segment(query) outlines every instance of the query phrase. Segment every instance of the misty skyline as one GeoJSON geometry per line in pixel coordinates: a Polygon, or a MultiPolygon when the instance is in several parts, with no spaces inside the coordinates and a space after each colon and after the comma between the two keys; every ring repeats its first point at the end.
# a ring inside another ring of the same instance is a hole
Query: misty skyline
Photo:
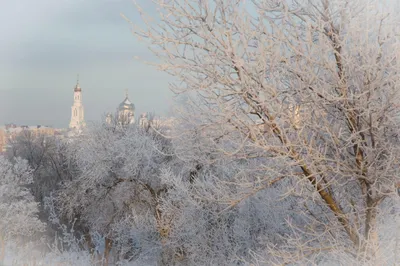
{"type": "MultiPolygon", "coordinates": [[[[121,12],[135,23],[141,23],[132,0],[62,0],[58,1],[44,0],[31,1],[27,0],[2,2],[0,12],[0,30],[3,40],[0,45],[0,125],[10,123],[34,125],[39,124],[60,127],[68,127],[73,99],[73,89],[76,83],[77,74],[79,74],[83,95],[86,121],[99,120],[105,112],[113,112],[125,96],[125,89],[129,90],[130,99],[136,105],[136,116],[143,112],[154,112],[161,115],[166,114],[171,106],[172,94],[168,89],[168,82],[173,80],[165,74],[132,58],[137,56],[144,60],[154,60],[144,43],[140,43],[130,32],[131,26],[120,16],[121,12]]],[[[141,1],[143,8],[151,9],[149,1],[141,1]]]]}

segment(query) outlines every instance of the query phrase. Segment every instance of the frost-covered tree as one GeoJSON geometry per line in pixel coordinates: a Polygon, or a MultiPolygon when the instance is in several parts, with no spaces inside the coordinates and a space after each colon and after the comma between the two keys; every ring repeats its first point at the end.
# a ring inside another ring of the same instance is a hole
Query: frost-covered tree
{"type": "Polygon", "coordinates": [[[18,157],[27,160],[30,166],[33,170],[33,181],[30,187],[33,194],[38,202],[43,202],[43,198],[47,196],[58,187],[59,184],[64,180],[70,180],[74,174],[73,166],[66,153],[67,146],[67,142],[54,136],[39,134],[26,130],[17,135],[14,139],[9,142],[10,147],[7,152],[8,158],[11,160],[18,157]]]}
{"type": "Polygon", "coordinates": [[[192,99],[192,109],[187,120],[201,122],[194,127],[210,138],[223,154],[236,158],[261,160],[256,169],[264,171],[264,176],[247,175],[243,180],[234,179],[237,188],[254,186],[252,191],[232,200],[228,205],[237,206],[241,201],[253,196],[276,181],[281,180],[290,184],[286,196],[295,197],[304,210],[298,213],[305,221],[301,224],[288,222],[293,231],[287,234],[285,244],[269,253],[278,263],[301,262],[322,260],[327,253],[334,257],[344,254],[357,261],[374,265],[385,263],[384,254],[386,234],[380,218],[395,219],[396,213],[387,205],[398,197],[400,145],[399,140],[399,88],[398,27],[399,21],[397,14],[378,0],[297,0],[289,1],[255,0],[251,1],[217,0],[202,1],[188,0],[155,1],[160,15],[153,21],[138,7],[146,25],[143,29],[133,25],[134,34],[148,43],[150,48],[160,60],[159,68],[179,79],[171,88],[174,92],[183,94],[192,99]]]}
{"type": "Polygon", "coordinates": [[[0,243],[0,263],[4,258],[6,245],[12,244],[21,245],[29,241],[32,236],[44,230],[44,225],[38,218],[38,204],[29,190],[26,186],[33,182],[32,174],[32,170],[26,161],[21,159],[16,159],[15,163],[12,163],[2,156],[0,156],[0,243]]]}
{"type": "Polygon", "coordinates": [[[134,125],[123,127],[116,126],[111,123],[94,124],[80,137],[75,139],[69,146],[69,153],[77,169],[77,174],[74,179],[64,184],[63,188],[58,191],[56,204],[59,212],[71,221],[77,220],[75,228],[80,228],[92,248],[96,247],[93,236],[97,234],[104,238],[104,244],[100,245],[104,255],[106,261],[113,250],[115,256],[126,257],[126,253],[132,252],[132,240],[127,232],[132,230],[120,226],[122,222],[134,213],[139,216],[148,217],[154,225],[152,233],[159,242],[165,233],[165,227],[162,213],[159,208],[161,195],[167,190],[160,177],[160,173],[165,166],[173,167],[174,157],[170,148],[169,141],[154,131],[138,127],[134,125]]]}
{"type": "MultiPolygon", "coordinates": [[[[170,171],[165,171],[162,177],[168,185],[169,189],[167,193],[162,199],[162,211],[172,216],[168,241],[169,252],[166,265],[245,265],[252,260],[251,252],[260,252],[266,249],[268,243],[280,243],[281,239],[289,228],[280,222],[291,216],[290,212],[301,211],[291,200],[281,198],[282,187],[277,187],[269,193],[262,191],[256,195],[240,202],[233,203],[232,199],[239,199],[244,196],[246,191],[251,193],[251,188],[239,187],[235,181],[246,179],[242,170],[251,166],[246,164],[227,160],[208,166],[204,165],[190,181],[182,175],[175,175],[170,171]],[[229,205],[235,204],[234,208],[229,205]]],[[[251,173],[256,175],[255,170],[251,173]]]]}

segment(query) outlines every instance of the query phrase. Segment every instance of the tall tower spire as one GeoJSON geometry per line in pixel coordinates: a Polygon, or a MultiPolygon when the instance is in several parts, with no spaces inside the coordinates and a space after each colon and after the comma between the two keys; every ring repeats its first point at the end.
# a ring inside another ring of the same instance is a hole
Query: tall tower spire
{"type": "Polygon", "coordinates": [[[85,124],[84,119],[84,109],[82,103],[82,92],[81,88],[79,84],[79,73],[77,76],[77,81],[76,85],[74,89],[74,100],[73,104],[71,108],[71,120],[69,126],[71,128],[80,129],[85,124]]]}

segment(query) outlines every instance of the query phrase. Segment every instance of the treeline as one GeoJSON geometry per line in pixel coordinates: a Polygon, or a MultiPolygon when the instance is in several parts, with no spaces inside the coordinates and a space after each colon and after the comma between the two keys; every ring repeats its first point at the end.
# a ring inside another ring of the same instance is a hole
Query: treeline
{"type": "MultiPolygon", "coordinates": [[[[76,265],[80,261],[105,264],[126,263],[130,265],[172,265],[241,264],[252,261],[251,252],[264,249],[267,243],[279,243],[287,228],[281,222],[290,216],[289,211],[297,208],[294,201],[280,199],[278,186],[272,193],[259,193],[253,198],[246,199],[249,193],[253,193],[254,184],[244,187],[236,181],[250,178],[256,182],[256,176],[263,174],[255,168],[262,160],[231,159],[218,153],[213,143],[207,139],[205,132],[180,131],[180,139],[163,136],[164,128],[145,127],[113,125],[103,123],[89,126],[82,135],[67,139],[59,139],[47,136],[33,136],[27,131],[18,136],[11,144],[8,154],[8,160],[1,158],[8,167],[23,168],[30,181],[13,184],[28,195],[30,212],[24,220],[30,219],[34,225],[28,228],[32,235],[22,233],[8,234],[5,243],[22,244],[21,239],[34,241],[30,244],[42,248],[43,235],[52,248],[41,249],[42,256],[47,253],[64,253],[59,259],[76,265]],[[75,261],[69,261],[72,252],[78,254],[75,261]]],[[[14,225],[21,216],[14,214],[7,223],[14,225]]],[[[9,183],[14,182],[21,174],[15,172],[7,174],[15,175],[9,183]]],[[[13,208],[14,203],[10,201],[8,208],[13,208]]],[[[4,232],[10,230],[7,226],[2,228],[4,232]]],[[[16,194],[14,201],[19,200],[16,194]]],[[[10,210],[4,209],[5,214],[10,210]]]]}
{"type": "MultiPolygon", "coordinates": [[[[133,125],[125,126],[117,124],[100,123],[90,125],[82,134],[67,139],[45,136],[33,136],[27,130],[12,142],[6,158],[1,157],[1,213],[3,218],[0,227],[2,234],[3,260],[7,261],[7,255],[22,260],[49,265],[56,263],[65,263],[72,265],[247,265],[253,263],[268,265],[281,262],[289,256],[298,255],[297,262],[311,261],[320,263],[338,260],[354,264],[358,258],[345,250],[353,246],[343,237],[338,238],[342,232],[335,222],[327,219],[331,215],[323,202],[305,197],[294,180],[273,177],[263,169],[272,162],[262,156],[263,150],[248,146],[233,156],[227,155],[228,149],[237,150],[230,142],[221,143],[215,136],[215,131],[201,131],[184,124],[176,125],[175,129],[168,128],[169,137],[165,135],[165,128],[152,128],[151,123],[145,128],[133,125]],[[330,250],[324,250],[320,243],[314,242],[316,252],[301,256],[299,244],[303,241],[314,241],[312,233],[335,233],[339,235],[330,236],[320,235],[321,241],[335,241],[335,246],[330,250]],[[29,256],[22,257],[28,247],[31,252],[29,256]]],[[[396,221],[385,221],[381,232],[389,232],[396,221]]],[[[394,250],[395,238],[390,238],[386,243],[394,250]]],[[[394,205],[389,203],[388,210],[394,205]]]]}

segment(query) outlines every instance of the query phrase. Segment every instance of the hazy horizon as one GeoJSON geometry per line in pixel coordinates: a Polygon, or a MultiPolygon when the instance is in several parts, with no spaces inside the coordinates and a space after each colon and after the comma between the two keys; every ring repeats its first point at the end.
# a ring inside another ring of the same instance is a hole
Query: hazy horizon
{"type": "MultiPolygon", "coordinates": [[[[76,83],[77,74],[80,75],[86,121],[99,120],[105,112],[113,112],[125,96],[125,90],[128,89],[130,98],[136,107],[136,116],[143,112],[154,112],[161,115],[166,114],[171,106],[172,94],[168,89],[168,83],[172,78],[133,58],[137,56],[145,60],[154,60],[144,43],[139,43],[130,31],[130,25],[120,16],[121,12],[134,22],[139,23],[139,17],[131,0],[62,0],[58,1],[40,0],[34,2],[27,0],[9,1],[2,4],[0,12],[0,32],[4,38],[0,46],[0,125],[7,123],[34,125],[50,125],[56,127],[68,127],[73,99],[73,89],[76,83]]],[[[150,3],[142,0],[143,7],[151,10],[150,3]]]]}

